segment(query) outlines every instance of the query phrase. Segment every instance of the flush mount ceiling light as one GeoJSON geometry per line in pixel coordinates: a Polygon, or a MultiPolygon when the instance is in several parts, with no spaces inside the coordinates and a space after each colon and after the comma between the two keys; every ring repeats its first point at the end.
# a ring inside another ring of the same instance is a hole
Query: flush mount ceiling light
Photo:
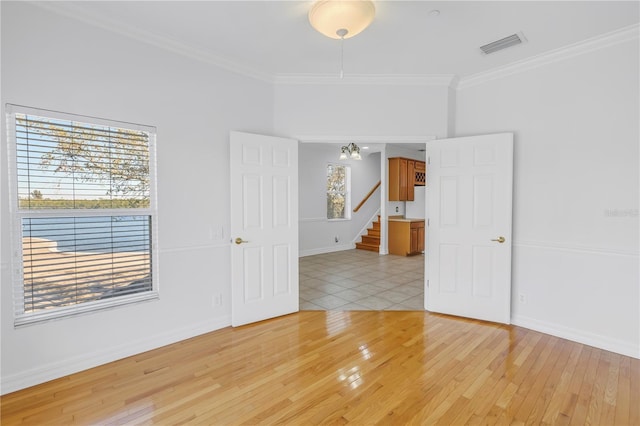
{"type": "Polygon", "coordinates": [[[375,13],[375,6],[371,0],[317,0],[310,10],[308,17],[312,27],[322,34],[328,37],[341,40],[340,65],[340,78],[344,77],[344,40],[358,34],[368,27],[374,19],[375,13]]]}
{"type": "Polygon", "coordinates": [[[314,29],[326,36],[335,39],[346,39],[357,35],[369,26],[373,20],[375,15],[375,6],[371,0],[317,0],[310,10],[308,17],[310,22],[314,29]]]}
{"type": "Polygon", "coordinates": [[[361,160],[360,149],[355,143],[350,143],[349,145],[341,147],[341,153],[339,159],[342,160],[346,160],[350,158],[354,160],[361,160]]]}

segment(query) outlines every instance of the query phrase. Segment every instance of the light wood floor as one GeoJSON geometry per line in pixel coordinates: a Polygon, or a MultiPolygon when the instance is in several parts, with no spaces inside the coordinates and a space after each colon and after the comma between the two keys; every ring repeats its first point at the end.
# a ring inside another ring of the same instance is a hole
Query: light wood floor
{"type": "Polygon", "coordinates": [[[307,311],[235,329],[227,328],[8,395],[1,398],[2,425],[27,424],[194,424],[425,424],[559,424],[640,425],[639,360],[513,326],[505,326],[420,312],[385,311],[347,312],[307,311]]]}

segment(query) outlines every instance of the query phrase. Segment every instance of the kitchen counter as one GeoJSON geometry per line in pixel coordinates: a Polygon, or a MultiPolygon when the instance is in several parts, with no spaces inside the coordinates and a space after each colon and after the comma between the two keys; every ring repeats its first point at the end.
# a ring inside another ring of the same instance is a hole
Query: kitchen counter
{"type": "Polygon", "coordinates": [[[411,218],[406,218],[398,216],[390,216],[388,219],[389,222],[416,222],[425,221],[425,219],[411,218]]]}

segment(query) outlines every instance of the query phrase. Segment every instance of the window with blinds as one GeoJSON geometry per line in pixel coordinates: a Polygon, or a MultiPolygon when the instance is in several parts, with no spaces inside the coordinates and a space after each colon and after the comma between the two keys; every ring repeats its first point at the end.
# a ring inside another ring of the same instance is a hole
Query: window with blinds
{"type": "Polygon", "coordinates": [[[10,177],[15,194],[11,197],[15,231],[16,271],[14,291],[15,321],[17,325],[86,312],[157,297],[154,255],[155,218],[154,163],[155,129],[151,127],[23,107],[8,104],[9,140],[12,167],[10,177]]]}

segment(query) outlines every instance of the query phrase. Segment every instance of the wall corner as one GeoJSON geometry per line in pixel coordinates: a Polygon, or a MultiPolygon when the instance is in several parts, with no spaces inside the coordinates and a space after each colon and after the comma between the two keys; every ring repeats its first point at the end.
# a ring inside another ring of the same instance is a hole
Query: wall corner
{"type": "Polygon", "coordinates": [[[446,137],[450,138],[455,137],[456,133],[456,126],[457,104],[457,92],[459,77],[457,76],[452,79],[450,84],[447,89],[447,122],[446,137]]]}

